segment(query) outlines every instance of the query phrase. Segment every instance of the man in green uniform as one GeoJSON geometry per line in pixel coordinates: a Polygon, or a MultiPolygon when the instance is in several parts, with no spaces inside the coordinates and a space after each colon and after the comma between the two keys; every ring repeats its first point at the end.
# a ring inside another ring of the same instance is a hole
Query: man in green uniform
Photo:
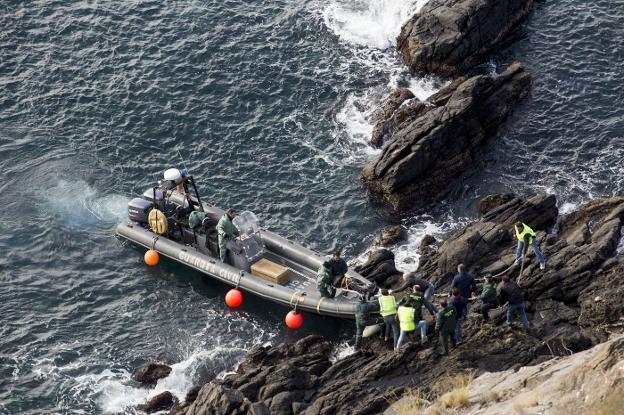
{"type": "Polygon", "coordinates": [[[336,291],[335,287],[332,285],[331,268],[331,264],[326,260],[320,267],[317,273],[317,287],[322,297],[327,298],[334,298],[336,291]]]}
{"type": "Polygon", "coordinates": [[[360,349],[362,342],[362,337],[364,330],[367,325],[375,324],[374,318],[371,318],[371,313],[379,311],[378,305],[374,302],[369,302],[366,295],[360,295],[359,299],[360,299],[359,303],[356,305],[355,316],[356,330],[355,347],[356,351],[360,349]]]}
{"type": "Polygon", "coordinates": [[[454,338],[456,326],[456,321],[457,311],[454,306],[449,306],[446,300],[441,301],[442,310],[437,314],[435,330],[439,333],[439,337],[442,348],[443,355],[447,355],[449,351],[448,341],[455,347],[455,342],[454,338]]]}
{"type": "Polygon", "coordinates": [[[483,317],[484,321],[489,321],[489,310],[493,309],[497,307],[497,295],[496,284],[492,281],[490,276],[485,276],[483,285],[481,293],[478,298],[482,301],[481,309],[480,310],[483,317]]]}
{"type": "Polygon", "coordinates": [[[427,334],[427,322],[422,317],[422,307],[424,305],[434,318],[437,314],[437,310],[426,297],[426,292],[427,286],[414,285],[411,289],[412,293],[401,300],[401,305],[409,301],[410,301],[414,310],[414,319],[415,323],[420,330],[421,340],[422,343],[426,343],[428,339],[427,334]]]}
{"type": "Polygon", "coordinates": [[[239,232],[231,221],[237,216],[237,212],[231,208],[226,211],[226,212],[221,218],[218,223],[216,227],[218,235],[218,242],[219,254],[221,261],[225,262],[227,257],[228,243],[232,243],[235,237],[239,235],[239,232]]]}
{"type": "Polygon", "coordinates": [[[536,239],[536,233],[529,227],[525,224],[521,222],[517,222],[514,226],[516,236],[518,240],[516,252],[516,258],[515,263],[517,266],[520,262],[524,250],[525,244],[528,250],[528,244],[532,247],[537,257],[540,264],[540,269],[545,270],[545,260],[537,244],[536,239]]]}

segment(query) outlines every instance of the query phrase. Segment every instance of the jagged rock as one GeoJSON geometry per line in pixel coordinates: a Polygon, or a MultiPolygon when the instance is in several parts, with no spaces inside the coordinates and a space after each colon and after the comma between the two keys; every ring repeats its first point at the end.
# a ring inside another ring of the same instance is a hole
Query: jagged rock
{"type": "Polygon", "coordinates": [[[485,141],[493,135],[515,105],[529,90],[532,78],[520,63],[514,63],[498,76],[479,75],[448,87],[435,96],[423,110],[418,110],[418,114],[401,123],[399,128],[389,137],[389,141],[377,158],[367,164],[363,170],[363,179],[373,194],[379,195],[396,210],[414,208],[436,200],[444,195],[452,181],[475,161],[476,151],[485,141]]]}
{"type": "Polygon", "coordinates": [[[424,252],[429,247],[437,242],[435,238],[431,235],[426,234],[422,239],[420,243],[418,248],[419,252],[424,252]]]}
{"type": "Polygon", "coordinates": [[[507,203],[515,198],[515,195],[511,193],[504,194],[489,195],[481,199],[477,204],[477,211],[480,215],[484,215],[495,208],[507,203]]]}
{"type": "Polygon", "coordinates": [[[525,222],[536,231],[543,230],[555,222],[557,215],[556,198],[551,195],[538,195],[525,200],[516,198],[490,211],[479,220],[470,224],[462,230],[452,235],[433,252],[422,256],[420,260],[419,272],[426,275],[438,286],[449,283],[456,270],[457,265],[462,263],[478,275],[489,273],[495,274],[504,270],[513,262],[516,242],[513,230],[514,223],[518,221],[525,222]]]}
{"type": "Polygon", "coordinates": [[[246,402],[242,393],[238,390],[229,388],[217,382],[210,382],[203,386],[194,402],[185,412],[186,415],[242,415],[247,413],[248,402],[246,402]]]}
{"type": "Polygon", "coordinates": [[[152,413],[165,410],[172,408],[175,403],[174,396],[168,391],[159,394],[150,399],[148,402],[141,407],[141,410],[147,413],[152,413]]]}
{"type": "Polygon", "coordinates": [[[384,136],[387,132],[388,126],[387,122],[401,105],[406,101],[414,98],[414,94],[407,88],[401,88],[396,90],[395,90],[390,94],[382,108],[377,111],[373,114],[374,128],[370,142],[373,147],[380,148],[383,144],[384,140],[384,136]]]}
{"type": "Polygon", "coordinates": [[[584,333],[597,341],[605,341],[611,333],[624,333],[624,285],[621,281],[624,276],[624,257],[619,256],[603,266],[602,272],[597,273],[587,288],[580,293],[579,300],[581,310],[578,324],[583,328],[584,333]]]}
{"type": "Polygon", "coordinates": [[[382,230],[375,240],[374,245],[383,247],[387,247],[395,244],[406,239],[407,237],[407,232],[404,227],[400,226],[392,226],[382,230]]]}
{"type": "Polygon", "coordinates": [[[516,26],[527,17],[534,0],[430,0],[421,10],[405,23],[397,40],[397,47],[404,61],[413,71],[431,73],[446,77],[452,76],[481,62],[486,55],[494,50],[506,40],[516,26]]]}
{"type": "Polygon", "coordinates": [[[135,375],[136,380],[144,385],[150,386],[154,386],[159,379],[167,377],[170,373],[172,369],[171,367],[164,364],[153,363],[149,362],[151,363],[147,363],[138,370],[135,375]]]}
{"type": "Polygon", "coordinates": [[[394,258],[394,254],[390,251],[386,249],[378,249],[371,252],[367,261],[354,269],[369,280],[374,282],[381,287],[388,288],[397,283],[401,277],[401,272],[396,269],[394,258]]]}

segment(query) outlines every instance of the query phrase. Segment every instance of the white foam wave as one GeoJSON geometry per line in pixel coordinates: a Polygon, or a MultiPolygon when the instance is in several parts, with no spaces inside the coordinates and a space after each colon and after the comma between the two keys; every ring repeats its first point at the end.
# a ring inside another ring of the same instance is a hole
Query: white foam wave
{"type": "Polygon", "coordinates": [[[462,226],[464,226],[469,222],[469,218],[461,218],[458,220],[451,220],[443,222],[434,222],[431,218],[427,217],[419,220],[408,228],[408,237],[406,241],[397,245],[396,247],[392,249],[395,255],[395,263],[397,270],[405,272],[412,272],[416,271],[419,265],[420,255],[418,252],[418,248],[425,235],[430,235],[436,238],[440,242],[446,235],[462,226]]]}
{"type": "Polygon", "coordinates": [[[330,362],[334,363],[343,359],[355,353],[355,349],[354,346],[349,345],[347,341],[343,341],[334,347],[330,355],[330,362]]]}
{"type": "Polygon", "coordinates": [[[121,220],[125,217],[128,199],[120,195],[102,195],[100,191],[82,180],[69,181],[64,179],[59,179],[55,185],[48,188],[43,191],[44,199],[42,206],[46,213],[54,215],[59,215],[68,219],[70,223],[83,225],[95,223],[100,221],[107,222],[113,222],[121,220]]]}
{"type": "Polygon", "coordinates": [[[410,1],[404,0],[352,0],[350,1],[334,1],[325,8],[323,15],[325,24],[329,28],[343,40],[352,44],[376,48],[384,50],[393,46],[403,23],[423,6],[427,0],[414,0],[410,1]]]}

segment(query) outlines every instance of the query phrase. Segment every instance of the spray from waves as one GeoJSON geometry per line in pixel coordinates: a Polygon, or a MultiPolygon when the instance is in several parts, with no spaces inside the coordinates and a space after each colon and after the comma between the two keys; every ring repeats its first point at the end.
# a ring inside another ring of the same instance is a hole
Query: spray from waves
{"type": "Polygon", "coordinates": [[[200,331],[194,334],[189,332],[176,340],[174,345],[176,350],[181,353],[182,359],[177,363],[171,365],[172,371],[166,378],[160,379],[154,388],[147,389],[138,384],[133,378],[133,374],[125,368],[108,368],[97,374],[89,374],[77,377],[73,383],[70,395],[83,400],[87,397],[98,411],[108,414],[127,413],[144,413],[135,409],[159,393],[170,391],[178,400],[183,401],[188,391],[194,386],[223,376],[235,369],[240,361],[251,348],[268,343],[275,335],[245,313],[227,318],[222,311],[211,309],[206,314],[207,323],[200,331]],[[242,333],[252,334],[248,337],[241,338],[242,333]]]}
{"type": "Polygon", "coordinates": [[[392,47],[400,31],[402,24],[421,8],[428,0],[407,1],[403,0],[357,0],[355,1],[336,1],[327,6],[323,13],[325,25],[346,42],[358,45],[384,50],[392,47]]]}
{"type": "Polygon", "coordinates": [[[419,265],[420,256],[418,253],[418,248],[425,235],[430,235],[436,238],[436,240],[440,240],[450,233],[456,230],[470,222],[470,218],[464,218],[454,219],[449,216],[445,222],[435,222],[431,217],[425,216],[415,220],[413,225],[409,226],[408,231],[408,237],[406,241],[398,245],[392,249],[395,255],[395,263],[398,270],[405,272],[412,272],[416,271],[419,265]]]}
{"type": "Polygon", "coordinates": [[[44,213],[65,218],[70,225],[79,225],[83,226],[93,225],[99,222],[113,222],[125,219],[128,199],[120,195],[102,195],[99,190],[80,180],[69,181],[61,178],[53,185],[44,189],[41,207],[44,213]]]}
{"type": "Polygon", "coordinates": [[[351,159],[358,162],[369,159],[380,152],[370,147],[369,142],[373,128],[374,115],[391,89],[402,87],[410,89],[418,99],[424,100],[437,91],[444,83],[432,77],[412,78],[407,68],[401,63],[393,46],[403,24],[425,4],[428,0],[367,0],[351,1],[339,0],[323,6],[322,12],[323,22],[328,29],[338,36],[341,41],[349,46],[352,53],[351,62],[344,62],[341,69],[347,73],[353,70],[353,64],[378,78],[379,74],[387,79],[387,83],[374,86],[362,92],[352,92],[348,94],[336,116],[333,134],[334,140],[342,144],[351,159]]]}

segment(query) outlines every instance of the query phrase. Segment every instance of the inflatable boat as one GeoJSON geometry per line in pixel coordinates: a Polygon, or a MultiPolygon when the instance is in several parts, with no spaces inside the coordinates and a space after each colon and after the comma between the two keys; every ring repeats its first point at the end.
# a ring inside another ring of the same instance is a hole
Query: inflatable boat
{"type": "Polygon", "coordinates": [[[261,227],[255,215],[247,210],[234,218],[233,222],[240,234],[236,239],[228,241],[227,257],[224,263],[218,255],[216,224],[225,211],[201,201],[193,176],[181,174],[168,175],[156,186],[145,191],[142,197],[132,199],[128,205],[129,223],[119,224],[115,230],[118,236],[142,247],[155,250],[161,255],[185,265],[229,285],[279,304],[302,311],[341,318],[354,318],[355,307],[361,294],[371,293],[375,288],[370,282],[349,268],[334,298],[321,298],[316,286],[316,273],[326,258],[318,252],[311,250],[261,227]]]}

